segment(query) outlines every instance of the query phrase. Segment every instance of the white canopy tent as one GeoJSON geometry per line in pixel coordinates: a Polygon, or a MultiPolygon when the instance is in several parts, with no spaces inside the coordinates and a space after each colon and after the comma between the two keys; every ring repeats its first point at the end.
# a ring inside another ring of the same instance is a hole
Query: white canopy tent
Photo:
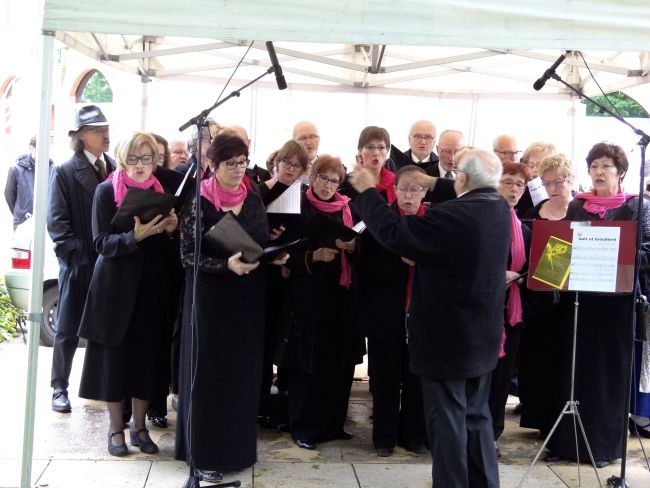
{"type": "MultiPolygon", "coordinates": [[[[54,37],[96,59],[140,75],[143,82],[150,78],[216,77],[224,80],[251,40],[257,40],[236,81],[250,81],[269,65],[262,47],[265,40],[276,41],[282,67],[299,83],[313,82],[326,89],[371,90],[381,89],[465,93],[505,92],[531,95],[531,84],[563,50],[581,50],[608,90],[625,88],[650,82],[650,4],[644,0],[549,0],[534,2],[515,0],[362,0],[354,2],[331,0],[326,4],[313,0],[268,2],[263,1],[189,0],[182,2],[167,0],[112,0],[44,0],[43,21],[43,68],[35,198],[32,283],[41,283],[45,223],[46,189],[53,41],[54,37]]],[[[32,286],[30,315],[30,348],[21,487],[30,487],[38,340],[43,290],[32,286]]],[[[570,54],[561,72],[566,80],[584,87],[590,95],[597,94],[577,54],[570,54]]],[[[567,94],[563,87],[549,83],[545,93],[567,94]]]]}

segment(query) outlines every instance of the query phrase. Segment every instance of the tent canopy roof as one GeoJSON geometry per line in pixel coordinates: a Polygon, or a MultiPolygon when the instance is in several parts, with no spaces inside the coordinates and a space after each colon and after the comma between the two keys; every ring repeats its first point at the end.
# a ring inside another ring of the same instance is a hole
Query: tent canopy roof
{"type": "MultiPolygon", "coordinates": [[[[643,0],[550,0],[524,3],[519,0],[419,0],[329,1],[327,5],[311,0],[270,2],[251,0],[246,2],[187,0],[181,4],[174,0],[115,0],[108,2],[93,0],[45,0],[44,30],[56,31],[57,39],[93,57],[146,77],[226,80],[239,61],[243,58],[237,81],[251,79],[270,65],[263,40],[277,41],[276,50],[289,83],[365,89],[376,87],[454,93],[531,93],[533,83],[565,49],[572,51],[558,72],[569,83],[578,84],[591,95],[600,92],[586,70],[579,49],[606,92],[646,83],[650,78],[650,36],[650,4],[643,0]]],[[[552,80],[543,91],[565,93],[566,89],[552,80]]]]}

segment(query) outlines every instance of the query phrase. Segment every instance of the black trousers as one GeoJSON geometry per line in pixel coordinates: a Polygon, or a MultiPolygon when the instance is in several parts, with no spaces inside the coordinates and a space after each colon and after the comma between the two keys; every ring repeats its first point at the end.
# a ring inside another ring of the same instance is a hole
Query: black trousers
{"type": "Polygon", "coordinates": [[[506,323],[505,328],[506,337],[504,347],[505,356],[499,359],[497,366],[492,373],[489,400],[489,405],[492,418],[494,439],[498,440],[504,430],[505,414],[505,408],[510,389],[511,380],[517,363],[517,359],[522,328],[520,324],[513,327],[506,323]]]}
{"type": "Polygon", "coordinates": [[[368,362],[373,365],[372,373],[373,419],[373,443],[376,448],[392,448],[397,444],[407,447],[427,445],[426,433],[422,400],[422,391],[419,376],[412,374],[409,369],[409,357],[406,343],[394,344],[368,339],[368,362]]]}
{"type": "Polygon", "coordinates": [[[499,488],[498,466],[494,444],[488,400],[490,384],[490,372],[478,377],[458,380],[436,380],[421,376],[426,426],[431,443],[432,461],[432,488],[499,488]]]}
{"type": "Polygon", "coordinates": [[[354,364],[347,367],[341,366],[333,366],[321,372],[311,374],[293,370],[289,370],[289,424],[292,437],[296,440],[304,440],[314,442],[321,442],[340,438],[344,430],[344,424],[346,419],[350,392],[354,371],[354,364]]]}
{"type": "Polygon", "coordinates": [[[75,353],[78,346],[79,340],[77,333],[79,324],[74,324],[69,321],[57,321],[55,337],[53,348],[53,358],[51,376],[51,388],[62,388],[67,389],[69,385],[69,379],[75,353]]]}

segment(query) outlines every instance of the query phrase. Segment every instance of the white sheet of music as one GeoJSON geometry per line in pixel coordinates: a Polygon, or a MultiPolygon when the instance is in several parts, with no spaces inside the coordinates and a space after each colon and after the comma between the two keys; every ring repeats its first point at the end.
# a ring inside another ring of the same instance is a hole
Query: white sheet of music
{"type": "Polygon", "coordinates": [[[527,184],[533,204],[535,206],[542,201],[548,198],[548,195],[544,186],[543,185],[541,177],[538,176],[527,183],[527,184]]]}
{"type": "Polygon", "coordinates": [[[277,198],[267,206],[267,213],[280,214],[300,214],[301,200],[301,180],[298,179],[277,198]]]}
{"type": "Polygon", "coordinates": [[[353,228],[351,229],[360,234],[366,229],[366,226],[364,222],[363,221],[359,221],[357,224],[352,227],[353,228]]]}
{"type": "Polygon", "coordinates": [[[616,292],[616,284],[620,238],[620,227],[594,227],[586,225],[582,222],[572,222],[573,234],[571,261],[568,289],[577,291],[616,292]]]}

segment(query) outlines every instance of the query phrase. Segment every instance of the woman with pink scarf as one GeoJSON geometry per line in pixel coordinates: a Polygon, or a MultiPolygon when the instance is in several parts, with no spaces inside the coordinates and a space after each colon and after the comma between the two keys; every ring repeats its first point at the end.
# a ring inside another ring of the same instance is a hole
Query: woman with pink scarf
{"type": "MultiPolygon", "coordinates": [[[[354,265],[356,254],[356,241],[332,241],[313,236],[302,249],[292,252],[287,264],[289,275],[283,311],[284,320],[287,332],[284,364],[289,370],[289,425],[292,437],[300,448],[315,449],[316,443],[337,439],[350,439],[352,435],[344,431],[348,402],[355,364],[361,363],[364,351],[364,340],[353,332],[352,288],[355,284],[354,265]]],[[[345,169],[339,158],[323,155],[314,160],[310,174],[310,186],[302,200],[301,219],[303,224],[315,217],[324,216],[334,220],[346,227],[352,227],[353,222],[348,198],[337,191],[345,176],[345,169]]]]}
{"type": "MultiPolygon", "coordinates": [[[[622,457],[622,429],[628,413],[622,407],[627,394],[625,381],[632,344],[631,318],[632,296],[582,292],[579,297],[575,376],[575,400],[579,402],[579,412],[597,468],[607,466],[612,460],[622,457]]],[[[569,205],[566,219],[574,221],[603,220],[637,220],[638,195],[625,192],[622,182],[628,170],[628,160],[622,148],[614,144],[598,143],[591,148],[586,159],[593,187],[592,191],[578,194],[569,205]]],[[[564,309],[562,335],[557,338],[558,350],[548,352],[554,354],[559,366],[559,376],[556,380],[557,390],[555,398],[558,415],[569,398],[571,371],[571,357],[575,293],[562,293],[561,299],[564,309]]],[[[576,459],[576,437],[572,420],[564,416],[548,445],[550,453],[546,460],[576,459]]],[[[647,293],[646,285],[648,277],[650,234],[650,205],[645,200],[642,229],[640,283],[642,293],[647,293]]],[[[578,430],[579,457],[584,462],[590,462],[583,438],[578,430]]]]}
{"type": "Polygon", "coordinates": [[[118,170],[97,187],[93,202],[92,217],[93,238],[99,257],[95,266],[78,335],[88,340],[79,397],[107,402],[109,414],[108,451],[112,456],[124,456],[129,453],[124,436],[123,404],[125,398],[131,398],[133,419],[130,429],[130,444],[148,454],[158,453],[158,447],[151,439],[145,424],[145,415],[150,401],[158,399],[168,391],[170,359],[170,338],[166,333],[175,317],[174,304],[163,299],[171,295],[173,287],[173,275],[169,265],[174,259],[174,242],[178,220],[173,210],[167,215],[160,215],[145,224],[136,216],[132,225],[125,228],[114,226],[111,221],[130,187],[162,193],[163,187],[153,174],[158,151],[158,144],[151,134],[136,133],[129,141],[122,145],[116,155],[118,170]]]}
{"type": "Polygon", "coordinates": [[[204,481],[219,481],[223,472],[240,470],[252,466],[256,461],[257,416],[260,394],[264,341],[264,324],[266,279],[265,270],[259,262],[247,263],[241,260],[241,252],[230,255],[216,251],[202,236],[229,212],[254,241],[264,248],[269,238],[269,230],[265,209],[258,194],[249,190],[243,181],[248,162],[248,147],[240,137],[221,132],[213,139],[207,152],[212,172],[211,176],[201,181],[199,232],[195,234],[197,211],[194,200],[184,208],[181,223],[181,261],[186,270],[186,279],[181,346],[178,416],[176,442],[176,456],[194,467],[199,478],[204,481]],[[193,296],[194,282],[195,241],[201,239],[201,250],[198,261],[196,296],[193,296]],[[192,313],[196,316],[195,328],[191,321],[192,313]]]}
{"type": "MultiPolygon", "coordinates": [[[[507,401],[511,379],[515,369],[523,323],[523,306],[522,293],[526,285],[519,282],[520,276],[527,271],[528,259],[528,253],[530,242],[530,232],[527,226],[523,225],[517,216],[515,208],[526,188],[526,184],[530,178],[526,166],[519,163],[504,163],[503,172],[497,190],[507,202],[511,210],[512,234],[508,268],[505,272],[507,287],[504,315],[502,349],[498,363],[492,374],[491,388],[489,399],[495,443],[503,432],[505,417],[505,406],[507,401]]],[[[497,457],[500,457],[500,449],[496,447],[497,457]]]]}

